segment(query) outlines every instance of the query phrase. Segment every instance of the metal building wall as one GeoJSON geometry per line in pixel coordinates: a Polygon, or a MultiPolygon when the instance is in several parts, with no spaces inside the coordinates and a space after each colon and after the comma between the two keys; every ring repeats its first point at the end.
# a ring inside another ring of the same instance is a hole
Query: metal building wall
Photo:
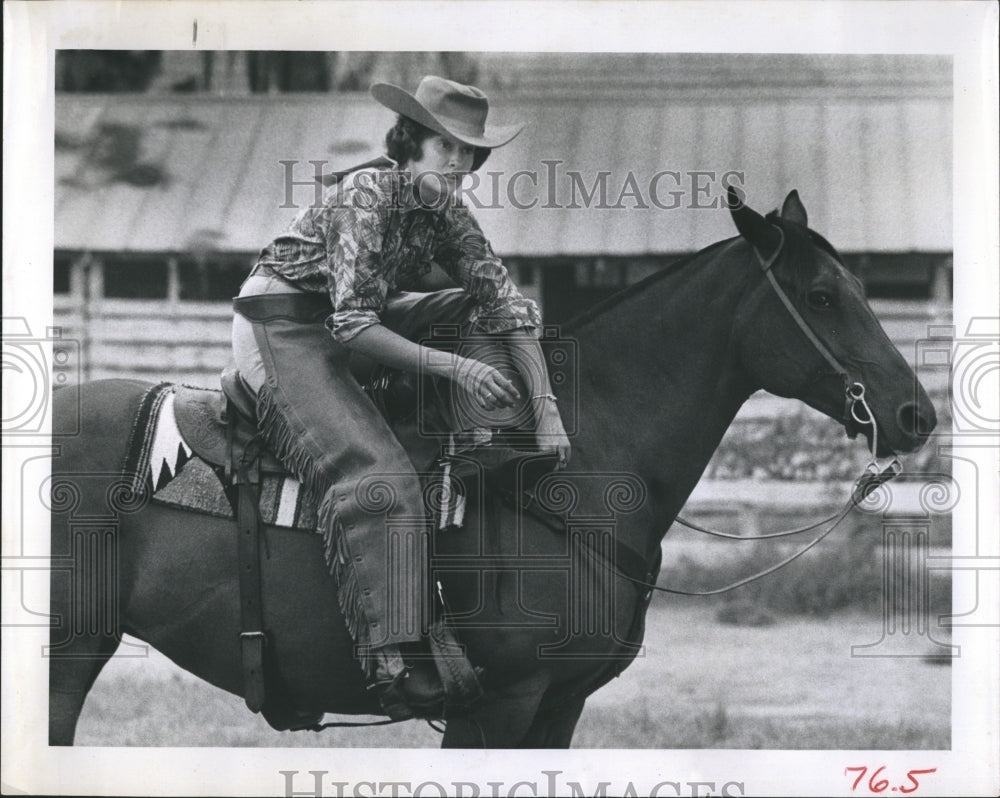
{"type": "MultiPolygon", "coordinates": [[[[821,96],[818,90],[808,96],[720,98],[682,92],[660,101],[603,98],[593,103],[537,97],[503,107],[503,118],[529,120],[529,129],[486,163],[483,185],[474,192],[484,206],[477,215],[501,255],[650,254],[692,251],[733,234],[727,212],[694,206],[719,201],[723,172],[742,172],[749,203],[763,211],[775,207],[792,187],[798,189],[810,212],[812,225],[843,251],[951,251],[951,100],[944,98],[821,96]],[[623,208],[571,207],[569,170],[588,188],[606,171],[611,206],[632,174],[642,199],[623,197],[623,208]],[[519,169],[537,174],[537,188],[525,177],[510,180],[519,169]],[[666,170],[681,175],[661,177],[656,191],[649,189],[655,175],[666,170]],[[508,200],[511,189],[517,201],[538,203],[526,211],[508,200]],[[666,211],[653,205],[654,196],[665,204],[681,205],[666,211]],[[709,192],[696,195],[695,181],[709,192]],[[501,202],[492,199],[496,184],[501,202]]],[[[200,249],[254,253],[288,222],[296,206],[315,201],[311,185],[287,186],[287,178],[309,182],[317,159],[334,169],[375,156],[393,116],[362,95],[314,95],[282,99],[63,95],[56,101],[56,249],[104,251],[173,252],[200,249]]]]}

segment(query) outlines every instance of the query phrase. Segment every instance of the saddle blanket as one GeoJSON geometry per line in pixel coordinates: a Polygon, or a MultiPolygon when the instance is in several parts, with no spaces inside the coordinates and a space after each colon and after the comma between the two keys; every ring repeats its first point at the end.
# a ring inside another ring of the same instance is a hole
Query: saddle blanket
{"type": "MultiPolygon", "coordinates": [[[[189,460],[175,477],[153,494],[153,502],[168,505],[223,518],[234,518],[234,512],[213,469],[195,456],[189,460]]],[[[301,483],[292,476],[278,476],[266,475],[261,478],[259,507],[262,521],[268,525],[304,530],[316,531],[317,517],[317,502],[306,491],[301,489],[301,483]]]]}
{"type": "MultiPolygon", "coordinates": [[[[150,494],[154,502],[218,517],[235,519],[235,514],[216,469],[194,454],[192,448],[182,437],[175,418],[173,385],[161,384],[150,389],[142,399],[134,421],[122,471],[131,479],[133,491],[150,494]]],[[[260,486],[260,512],[263,523],[274,526],[316,531],[318,501],[293,474],[274,475],[264,474],[260,486]]],[[[433,518],[435,529],[462,526],[465,499],[460,484],[450,476],[450,464],[445,462],[434,478],[439,488],[428,493],[434,496],[433,518]]]]}

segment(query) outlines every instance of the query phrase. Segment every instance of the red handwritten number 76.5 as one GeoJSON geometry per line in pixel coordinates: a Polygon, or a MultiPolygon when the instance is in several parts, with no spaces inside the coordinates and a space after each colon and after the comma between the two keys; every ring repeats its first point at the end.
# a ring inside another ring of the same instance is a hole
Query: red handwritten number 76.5
{"type": "MultiPolygon", "coordinates": [[[[907,772],[907,778],[912,786],[903,785],[899,787],[898,791],[905,794],[913,792],[919,788],[919,784],[916,775],[928,774],[936,772],[936,767],[926,769],[912,769],[907,772]]],[[[868,783],[869,790],[874,793],[880,793],[886,790],[889,785],[888,779],[883,778],[876,781],[876,777],[885,770],[885,766],[880,766],[871,776],[868,783]]],[[[860,772],[851,787],[852,791],[856,790],[868,771],[868,767],[845,767],[845,775],[850,771],[860,772]]],[[[898,788],[893,788],[894,792],[898,788]]]]}

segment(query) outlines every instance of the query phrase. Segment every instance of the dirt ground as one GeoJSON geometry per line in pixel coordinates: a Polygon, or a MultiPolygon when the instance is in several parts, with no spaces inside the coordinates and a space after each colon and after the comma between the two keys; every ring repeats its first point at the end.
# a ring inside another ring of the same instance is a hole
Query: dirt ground
{"type": "MultiPolygon", "coordinates": [[[[875,643],[883,637],[882,618],[850,613],[819,619],[779,617],[773,626],[745,627],[720,624],[715,618],[715,607],[704,602],[669,599],[653,603],[648,616],[645,651],[622,676],[591,696],[578,727],[573,747],[658,748],[948,748],[951,711],[951,668],[916,657],[852,657],[852,646],[875,643]]],[[[116,658],[107,665],[89,697],[78,728],[77,745],[437,747],[440,735],[417,721],[384,728],[277,734],[258,716],[252,715],[238,698],[201,682],[151,649],[148,657],[116,658]]],[[[934,641],[920,636],[908,642],[907,651],[935,650],[934,641]]]]}

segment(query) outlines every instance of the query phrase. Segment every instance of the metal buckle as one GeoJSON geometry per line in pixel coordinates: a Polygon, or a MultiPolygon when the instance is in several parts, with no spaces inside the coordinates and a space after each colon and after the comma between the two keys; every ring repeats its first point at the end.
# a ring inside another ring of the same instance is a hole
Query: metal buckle
{"type": "Polygon", "coordinates": [[[853,420],[860,425],[874,424],[874,417],[869,406],[865,398],[865,388],[863,384],[859,382],[855,382],[847,387],[846,392],[850,405],[850,413],[853,420]],[[858,411],[859,406],[864,409],[865,417],[859,416],[858,411]]]}
{"type": "Polygon", "coordinates": [[[875,457],[867,466],[865,472],[857,481],[852,494],[852,502],[856,505],[860,504],[873,492],[882,485],[897,477],[902,471],[902,466],[897,457],[893,456],[887,465],[881,469],[875,457]]]}

